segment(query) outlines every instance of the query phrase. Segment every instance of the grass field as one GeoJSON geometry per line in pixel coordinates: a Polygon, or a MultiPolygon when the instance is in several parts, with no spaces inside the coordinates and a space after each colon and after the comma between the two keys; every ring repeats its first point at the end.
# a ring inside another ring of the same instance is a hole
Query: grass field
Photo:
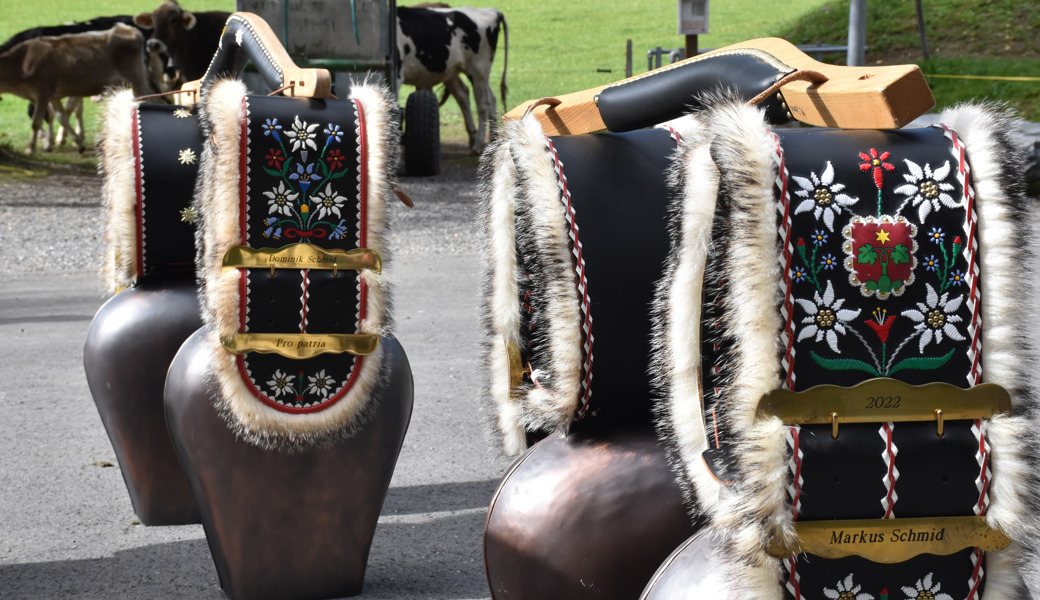
{"type": "MultiPolygon", "coordinates": [[[[672,48],[684,46],[684,38],[676,33],[676,0],[576,0],[553,2],[542,0],[471,0],[465,5],[497,7],[507,16],[509,29],[508,92],[506,106],[510,108],[527,99],[564,93],[615,81],[624,76],[626,39],[633,39],[635,73],[646,71],[646,51],[657,46],[672,48]]],[[[1040,57],[1036,50],[1037,13],[1028,2],[970,2],[966,0],[946,0],[941,3],[927,3],[933,59],[924,65],[926,72],[952,74],[1040,76],[1040,57]],[[1006,26],[978,27],[961,15],[969,12],[971,21],[982,13],[988,23],[1014,23],[1006,26]],[[961,5],[972,10],[957,11],[961,5]]],[[[789,0],[779,12],[776,3],[763,0],[718,0],[710,5],[710,33],[699,37],[700,49],[719,47],[749,38],[778,35],[797,43],[844,43],[847,32],[847,0],[789,0]]],[[[158,0],[1,0],[0,5],[0,40],[29,27],[114,14],[130,14],[155,8],[158,0]]],[[[868,2],[868,62],[919,62],[912,0],[892,0],[887,3],[868,2]]],[[[1011,100],[1027,117],[1040,121],[1040,83],[985,82],[934,78],[931,82],[941,105],[980,95],[1011,100]]],[[[28,141],[29,125],[25,101],[6,94],[0,104],[0,145],[22,152],[28,141]]],[[[442,140],[461,140],[465,137],[461,116],[453,102],[441,108],[442,140]]],[[[182,0],[192,10],[234,10],[234,0],[182,0]]],[[[67,150],[55,153],[48,159],[89,165],[92,159],[67,150]]],[[[492,79],[496,93],[505,59],[501,42],[492,79]]],[[[88,134],[96,128],[96,106],[88,105],[88,134]]],[[[415,0],[403,0],[402,5],[414,4],[415,0]]]]}

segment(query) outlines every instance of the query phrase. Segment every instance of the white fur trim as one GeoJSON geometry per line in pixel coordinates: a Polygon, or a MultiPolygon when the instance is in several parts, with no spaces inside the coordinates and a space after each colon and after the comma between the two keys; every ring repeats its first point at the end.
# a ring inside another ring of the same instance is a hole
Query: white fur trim
{"type": "Polygon", "coordinates": [[[134,115],[139,105],[132,90],[120,90],[107,96],[101,112],[101,124],[99,138],[99,170],[102,177],[102,192],[106,213],[105,240],[102,268],[103,283],[107,292],[113,293],[136,283],[137,242],[136,197],[136,174],[133,142],[134,115]]]}
{"type": "Polygon", "coordinates": [[[522,412],[510,382],[508,344],[521,345],[520,326],[521,319],[518,286],[519,270],[517,257],[515,199],[518,192],[516,168],[508,142],[516,125],[508,122],[503,128],[503,136],[489,147],[482,158],[482,175],[480,217],[484,228],[486,251],[483,255],[484,290],[488,305],[484,319],[486,331],[485,349],[488,375],[487,396],[495,412],[495,427],[500,432],[504,451],[511,456],[520,454],[527,447],[522,412]]]}

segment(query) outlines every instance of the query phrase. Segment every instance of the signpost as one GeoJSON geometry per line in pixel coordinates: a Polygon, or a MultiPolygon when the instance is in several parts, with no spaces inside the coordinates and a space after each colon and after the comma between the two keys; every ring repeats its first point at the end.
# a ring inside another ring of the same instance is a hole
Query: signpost
{"type": "Polygon", "coordinates": [[[697,44],[697,34],[708,34],[708,0],[678,0],[677,18],[678,22],[678,33],[685,36],[685,57],[692,57],[698,53],[697,44]]]}

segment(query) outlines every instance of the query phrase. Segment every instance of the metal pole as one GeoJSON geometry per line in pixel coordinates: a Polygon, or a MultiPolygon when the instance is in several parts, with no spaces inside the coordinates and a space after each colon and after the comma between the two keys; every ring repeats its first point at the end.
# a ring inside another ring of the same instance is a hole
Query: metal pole
{"type": "Polygon", "coordinates": [[[632,77],[632,40],[629,38],[626,43],[626,55],[625,78],[632,77]]]}
{"type": "Polygon", "coordinates": [[[930,54],[926,37],[925,25],[923,11],[922,0],[916,0],[916,5],[918,24],[919,35],[920,37],[924,59],[926,60],[930,58],[930,54]]]}
{"type": "Polygon", "coordinates": [[[865,56],[866,16],[866,0],[850,0],[848,45],[847,52],[847,65],[852,66],[864,66],[865,56]]]}

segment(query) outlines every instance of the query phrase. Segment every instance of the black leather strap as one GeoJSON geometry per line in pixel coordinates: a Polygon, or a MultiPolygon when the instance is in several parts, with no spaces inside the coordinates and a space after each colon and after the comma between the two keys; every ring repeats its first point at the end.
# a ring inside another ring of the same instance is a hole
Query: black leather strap
{"type": "Polygon", "coordinates": [[[236,14],[231,14],[222,33],[218,48],[202,80],[201,89],[203,93],[217,80],[228,77],[236,77],[243,73],[247,64],[252,61],[262,78],[271,88],[276,90],[284,86],[283,71],[273,59],[270,51],[262,42],[253,27],[247,20],[236,14]]]}
{"type": "MultiPolygon", "coordinates": [[[[603,90],[596,100],[602,119],[608,130],[615,132],[635,130],[676,118],[698,106],[704,93],[722,90],[734,90],[743,100],[750,100],[768,88],[779,79],[795,70],[762,51],[750,49],[745,51],[737,50],[711,54],[650,72],[642,77],[618,83],[603,90]]],[[[770,123],[784,123],[791,119],[777,94],[762,103],[770,123]]]]}

